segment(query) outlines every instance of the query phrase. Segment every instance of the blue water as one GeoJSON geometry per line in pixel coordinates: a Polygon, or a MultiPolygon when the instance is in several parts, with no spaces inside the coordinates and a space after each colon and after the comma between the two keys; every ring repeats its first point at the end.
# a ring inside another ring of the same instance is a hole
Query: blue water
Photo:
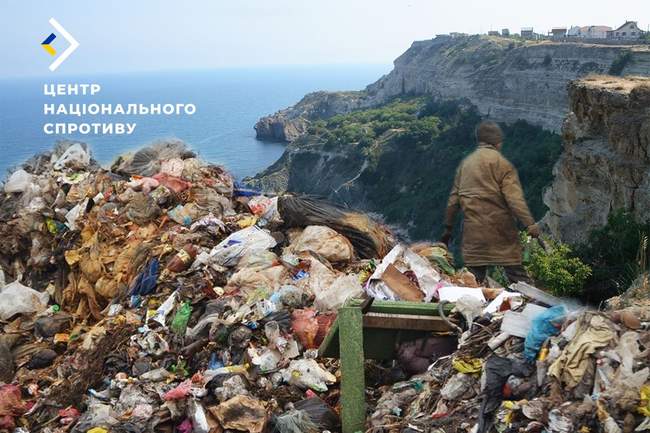
{"type": "Polygon", "coordinates": [[[224,165],[238,178],[258,173],[279,158],[284,149],[284,144],[256,141],[253,126],[259,118],[295,103],[306,93],[317,90],[359,90],[389,71],[389,66],[347,66],[281,67],[257,69],[226,69],[209,71],[138,73],[124,75],[82,76],[53,80],[55,75],[38,78],[5,79],[0,81],[0,177],[4,177],[5,172],[38,152],[51,149],[57,139],[66,138],[84,141],[90,145],[94,158],[104,165],[109,164],[119,154],[136,149],[156,139],[173,137],[185,140],[195,152],[208,161],[224,165]],[[56,116],[43,114],[43,103],[125,103],[194,103],[198,109],[194,115],[118,116],[56,116]],[[48,135],[43,132],[43,124],[51,122],[137,122],[137,127],[132,135],[80,135],[64,136],[48,135]],[[99,83],[102,87],[101,92],[93,96],[43,96],[43,83],[99,83]]]}

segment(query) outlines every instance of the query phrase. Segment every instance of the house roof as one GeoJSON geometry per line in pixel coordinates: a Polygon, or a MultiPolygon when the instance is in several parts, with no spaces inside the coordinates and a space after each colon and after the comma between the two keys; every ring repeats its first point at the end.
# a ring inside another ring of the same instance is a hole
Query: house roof
{"type": "Polygon", "coordinates": [[[625,23],[613,31],[616,31],[621,30],[621,29],[629,24],[634,24],[636,27],[637,23],[636,21],[626,21],[625,23]]]}
{"type": "Polygon", "coordinates": [[[580,31],[583,32],[603,32],[610,31],[613,29],[609,26],[599,25],[593,25],[589,26],[586,26],[580,27],[580,31]]]}

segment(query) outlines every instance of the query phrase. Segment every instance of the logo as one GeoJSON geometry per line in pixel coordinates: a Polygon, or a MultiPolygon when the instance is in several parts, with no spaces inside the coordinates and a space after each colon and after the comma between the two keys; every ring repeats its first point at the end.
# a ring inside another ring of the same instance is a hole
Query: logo
{"type": "MultiPolygon", "coordinates": [[[[55,71],[80,45],[74,37],[61,26],[53,17],[48,21],[60,35],[70,44],[49,66],[50,71],[55,71]]],[[[57,53],[57,50],[51,45],[57,37],[56,33],[51,33],[41,44],[42,48],[49,54],[54,57],[57,53]]]]}

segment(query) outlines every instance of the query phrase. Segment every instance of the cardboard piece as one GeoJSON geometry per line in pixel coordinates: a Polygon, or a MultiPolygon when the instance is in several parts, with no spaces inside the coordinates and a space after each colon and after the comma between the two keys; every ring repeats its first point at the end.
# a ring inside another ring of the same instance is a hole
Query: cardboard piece
{"type": "Polygon", "coordinates": [[[399,271],[393,264],[389,264],[381,277],[382,281],[392,290],[398,295],[401,300],[419,302],[421,302],[424,296],[423,292],[406,276],[399,271]]]}

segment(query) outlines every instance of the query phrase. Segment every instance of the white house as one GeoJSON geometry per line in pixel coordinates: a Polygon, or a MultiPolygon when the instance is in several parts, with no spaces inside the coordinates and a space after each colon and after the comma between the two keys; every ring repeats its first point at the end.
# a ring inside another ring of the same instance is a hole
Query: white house
{"type": "Polygon", "coordinates": [[[638,39],[645,33],[638,26],[636,21],[628,21],[618,28],[613,30],[607,31],[607,39],[620,39],[629,40],[638,39]]]}
{"type": "Polygon", "coordinates": [[[590,26],[585,26],[580,28],[580,37],[591,39],[603,39],[607,38],[607,33],[613,29],[609,26],[597,25],[592,25],[590,26]]]}

